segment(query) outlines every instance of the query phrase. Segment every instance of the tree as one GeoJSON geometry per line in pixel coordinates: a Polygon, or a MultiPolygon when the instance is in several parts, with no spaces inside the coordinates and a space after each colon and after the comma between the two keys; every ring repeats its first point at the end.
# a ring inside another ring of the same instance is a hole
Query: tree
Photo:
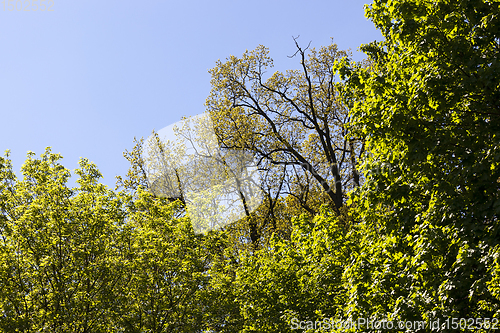
{"type": "Polygon", "coordinates": [[[122,189],[131,193],[136,193],[138,187],[142,187],[144,189],[148,189],[147,172],[143,154],[144,144],[144,139],[142,138],[138,140],[134,137],[134,142],[135,144],[132,151],[125,150],[123,154],[124,158],[130,163],[130,166],[125,177],[119,176],[116,177],[116,185],[115,190],[122,189]]]}
{"type": "Polygon", "coordinates": [[[22,170],[24,176],[22,180],[16,180],[9,158],[0,158],[0,325],[1,331],[18,332],[108,332],[115,329],[110,320],[117,305],[116,297],[125,285],[126,278],[123,263],[126,259],[126,236],[122,231],[125,216],[122,209],[123,195],[116,195],[97,182],[100,174],[95,165],[82,158],[76,173],[80,176],[78,188],[70,189],[65,185],[71,173],[59,163],[61,156],[48,150],[38,159],[34,159],[34,153],[30,152],[22,170]]]}
{"type": "MultiPolygon", "coordinates": [[[[335,44],[315,50],[302,49],[296,42],[297,50],[296,54],[300,58],[301,70],[290,70],[285,73],[277,72],[265,79],[266,70],[274,65],[264,46],[245,52],[241,58],[232,56],[224,62],[218,61],[216,67],[210,71],[212,75],[212,91],[206,102],[221,149],[249,151],[256,160],[261,171],[266,172],[263,187],[266,191],[268,210],[263,216],[269,222],[273,221],[275,203],[284,195],[292,197],[299,203],[303,211],[314,215],[323,203],[331,205],[338,214],[345,202],[347,191],[360,184],[360,176],[356,168],[357,159],[362,148],[361,142],[353,137],[346,127],[349,117],[346,107],[339,101],[333,67],[335,61],[348,54],[344,51],[340,51],[335,44]]],[[[257,241],[259,232],[255,224],[250,226],[253,242],[257,241]]]]}
{"type": "Polygon", "coordinates": [[[500,194],[500,63],[498,59],[500,47],[500,11],[498,2],[485,0],[463,1],[422,1],[416,2],[375,0],[366,13],[385,37],[384,41],[371,43],[362,47],[372,63],[370,72],[344,60],[335,67],[348,80],[343,93],[344,102],[351,108],[353,134],[366,138],[367,155],[363,169],[367,174],[365,184],[355,197],[365,237],[361,251],[346,272],[347,281],[352,287],[348,309],[350,314],[361,316],[372,314],[382,317],[427,320],[447,317],[464,318],[500,318],[500,299],[494,281],[498,281],[498,273],[500,194]]]}
{"type": "MultiPolygon", "coordinates": [[[[217,149],[205,149],[196,161],[185,162],[185,151],[207,146],[207,126],[182,127],[175,133],[185,139],[184,146],[176,146],[169,142],[162,142],[155,133],[148,143],[138,142],[145,152],[138,153],[139,147],[126,156],[133,164],[128,179],[120,183],[126,186],[135,186],[141,182],[146,182],[148,189],[154,193],[161,194],[161,189],[168,189],[171,199],[179,199],[186,203],[185,193],[191,188],[209,188],[233,178],[237,180],[231,188],[235,196],[243,199],[244,215],[240,222],[235,224],[238,235],[248,239],[255,246],[275,233],[290,237],[290,217],[305,212],[312,216],[318,212],[322,204],[330,204],[338,214],[345,203],[349,191],[360,184],[362,178],[357,170],[357,160],[363,149],[362,140],[351,135],[346,125],[349,120],[347,109],[339,100],[336,78],[333,68],[334,62],[349,53],[339,50],[335,44],[315,50],[302,49],[296,42],[297,50],[295,56],[300,58],[301,70],[291,70],[284,73],[276,72],[266,80],[264,76],[268,67],[273,67],[266,48],[262,46],[251,52],[246,52],[241,59],[232,56],[225,62],[217,61],[217,66],[210,71],[212,75],[212,91],[206,102],[211,126],[215,132],[217,149]],[[251,209],[238,180],[242,178],[236,170],[234,160],[251,160],[256,162],[260,175],[254,186],[262,191],[264,197],[258,209],[251,209]],[[219,175],[227,175],[225,180],[212,178],[215,169],[219,175]],[[203,184],[209,180],[216,180],[214,184],[203,184]],[[195,164],[196,172],[191,172],[195,164]]],[[[208,194],[201,210],[206,212],[214,210],[210,205],[214,198],[208,194]]],[[[217,219],[220,213],[212,216],[217,219]]]]}
{"type": "Polygon", "coordinates": [[[48,150],[37,159],[31,151],[22,169],[23,179],[17,179],[8,156],[0,159],[0,332],[199,332],[204,327],[209,307],[215,307],[216,302],[208,288],[210,277],[207,273],[211,260],[212,242],[217,242],[218,235],[195,235],[189,220],[184,217],[176,218],[181,203],[155,197],[138,185],[133,193],[113,192],[97,181],[102,176],[94,164],[85,159],[80,160],[80,168],[74,172],[80,177],[75,188],[66,186],[71,173],[59,163],[61,156],[48,150]]]}
{"type": "Polygon", "coordinates": [[[254,253],[245,253],[240,258],[240,265],[236,268],[235,295],[242,316],[240,332],[295,332],[297,328],[293,323],[302,322],[304,328],[307,322],[317,322],[322,324],[323,329],[318,329],[318,332],[328,331],[332,328],[330,319],[336,319],[339,313],[342,313],[347,297],[347,289],[342,278],[345,265],[351,258],[352,251],[357,248],[359,234],[346,227],[346,221],[349,217],[344,214],[339,217],[332,209],[325,208],[312,219],[305,215],[293,219],[293,231],[290,240],[273,237],[266,248],[262,248],[254,253]]]}
{"type": "Polygon", "coordinates": [[[125,332],[197,332],[203,326],[204,312],[209,301],[206,290],[209,279],[205,272],[207,271],[210,257],[204,242],[204,237],[195,234],[188,218],[175,218],[176,206],[180,202],[170,203],[165,199],[156,197],[139,187],[136,200],[129,206],[127,227],[131,229],[130,254],[128,267],[129,281],[125,290],[120,296],[120,316],[117,320],[118,326],[123,328],[125,332]]]}

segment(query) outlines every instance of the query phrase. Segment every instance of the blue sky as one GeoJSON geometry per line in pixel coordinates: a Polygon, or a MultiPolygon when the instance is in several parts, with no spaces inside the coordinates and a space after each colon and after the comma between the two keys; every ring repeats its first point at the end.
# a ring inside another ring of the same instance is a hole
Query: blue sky
{"type": "Polygon", "coordinates": [[[247,49],[252,50],[260,44],[268,47],[275,64],[274,71],[298,67],[298,58],[287,58],[296,51],[292,36],[300,36],[299,43],[316,47],[329,44],[331,36],[341,49],[352,48],[358,61],[364,56],[356,51],[360,44],[382,39],[381,35],[364,16],[364,1],[352,0],[311,1],[275,0],[245,2],[237,0],[227,1],[141,1],[53,0],[52,11],[11,11],[0,6],[0,152],[10,149],[15,171],[19,171],[28,151],[33,151],[38,155],[51,145],[52,151],[63,155],[63,165],[74,170],[80,157],[85,157],[97,164],[104,176],[103,183],[114,188],[116,175],[125,175],[129,165],[122,155],[124,150],[133,148],[133,138],[148,137],[153,129],[158,130],[182,118],[204,112],[204,102],[210,91],[209,69],[215,66],[215,61],[232,55],[239,56],[247,49]]]}

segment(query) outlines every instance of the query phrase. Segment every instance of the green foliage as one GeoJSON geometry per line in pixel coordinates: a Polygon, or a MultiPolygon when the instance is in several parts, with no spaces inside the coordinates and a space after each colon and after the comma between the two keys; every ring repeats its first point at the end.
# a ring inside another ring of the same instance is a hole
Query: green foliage
{"type": "Polygon", "coordinates": [[[346,290],[342,278],[343,268],[350,259],[353,251],[357,251],[357,239],[359,235],[348,227],[351,223],[344,218],[338,216],[329,209],[323,209],[321,214],[312,219],[304,215],[294,219],[292,235],[290,241],[275,236],[271,240],[269,246],[254,253],[246,252],[240,256],[241,260],[236,270],[236,297],[243,319],[243,326],[240,332],[293,332],[292,326],[294,318],[300,321],[310,320],[317,321],[334,318],[341,313],[346,299],[346,290]]]}
{"type": "Polygon", "coordinates": [[[203,315],[203,299],[208,278],[204,273],[207,268],[207,253],[199,236],[194,234],[190,221],[185,218],[177,219],[172,218],[175,208],[139,188],[138,193],[138,198],[133,204],[132,210],[128,215],[129,220],[127,225],[131,230],[131,247],[129,263],[129,282],[127,286],[126,293],[122,295],[122,305],[123,309],[120,321],[128,332],[192,332],[201,326],[203,315]]]}
{"type": "Polygon", "coordinates": [[[352,117],[351,129],[366,140],[368,153],[363,168],[367,173],[366,183],[354,197],[365,231],[362,254],[346,273],[351,289],[348,307],[355,314],[375,314],[379,316],[404,319],[500,317],[500,300],[495,282],[498,271],[495,265],[498,256],[500,199],[500,103],[500,65],[498,61],[500,18],[499,3],[495,1],[378,1],[367,8],[367,15],[383,33],[386,41],[365,45],[361,48],[368,54],[371,65],[368,70],[344,61],[336,67],[348,80],[343,92],[346,103],[350,104],[352,117]]]}
{"type": "Polygon", "coordinates": [[[16,179],[8,156],[0,159],[0,332],[192,332],[201,328],[206,296],[208,250],[202,237],[195,235],[189,222],[186,218],[176,219],[173,215],[178,209],[176,205],[154,197],[139,186],[134,195],[114,192],[98,182],[101,175],[96,166],[85,159],[80,160],[80,168],[76,170],[78,187],[70,189],[66,184],[71,173],[59,163],[61,156],[48,150],[37,160],[31,152],[22,168],[23,180],[16,179]]]}
{"type": "Polygon", "coordinates": [[[122,264],[123,254],[120,231],[125,218],[121,208],[123,197],[116,195],[97,182],[100,174],[94,165],[86,160],[80,160],[80,167],[76,172],[80,175],[79,187],[71,190],[65,185],[71,173],[59,163],[60,155],[51,153],[49,149],[37,159],[29,152],[27,162],[22,166],[23,180],[17,180],[12,171],[10,161],[4,158],[0,160],[1,169],[0,180],[2,224],[1,229],[0,276],[0,302],[1,306],[0,327],[3,331],[76,332],[108,332],[111,328],[105,318],[111,314],[115,305],[115,296],[124,276],[122,264]]]}
{"type": "MultiPolygon", "coordinates": [[[[303,71],[276,73],[264,81],[264,68],[273,64],[263,46],[238,58],[232,57],[212,70],[214,88],[207,102],[223,146],[250,151],[261,157],[268,172],[262,187],[267,190],[264,205],[240,221],[204,235],[195,234],[181,202],[148,194],[141,139],[126,157],[132,164],[128,176],[118,182],[127,192],[114,192],[97,182],[101,176],[96,166],[83,158],[80,162],[78,187],[67,187],[70,172],[59,163],[61,156],[48,150],[37,159],[31,151],[22,169],[23,179],[16,179],[8,154],[0,160],[0,332],[319,332],[314,323],[363,318],[411,321],[466,318],[500,318],[500,62],[500,2],[487,0],[455,1],[376,0],[365,11],[386,39],[362,46],[370,59],[361,63],[351,63],[334,45],[311,52],[309,57],[298,47],[303,71]],[[355,161],[366,146],[360,175],[355,161]],[[346,82],[334,85],[335,69],[346,82]],[[332,169],[341,154],[345,166],[332,169]],[[310,166],[293,174],[292,167],[310,166]],[[297,330],[293,323],[310,322],[297,330]],[[344,196],[352,188],[349,202],[344,196]]],[[[337,329],[331,331],[378,331],[366,328],[337,329]]],[[[458,331],[442,326],[437,331],[458,331]]]]}
{"type": "Polygon", "coordinates": [[[117,176],[116,186],[115,190],[121,188],[132,192],[137,191],[138,187],[141,186],[144,188],[148,188],[147,178],[146,167],[144,159],[142,155],[144,143],[143,139],[138,140],[134,139],[135,144],[133,148],[130,152],[126,150],[122,155],[129,161],[130,165],[129,169],[125,178],[121,176],[117,176]]]}

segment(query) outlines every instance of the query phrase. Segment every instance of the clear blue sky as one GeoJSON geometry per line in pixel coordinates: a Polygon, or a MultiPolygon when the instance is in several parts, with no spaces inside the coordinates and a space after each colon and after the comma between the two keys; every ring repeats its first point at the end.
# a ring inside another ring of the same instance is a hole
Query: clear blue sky
{"type": "MultiPolygon", "coordinates": [[[[331,36],[341,49],[351,48],[354,52],[363,43],[382,39],[381,35],[364,16],[363,1],[356,0],[266,1],[141,1],[53,0],[52,12],[42,11],[10,11],[0,6],[0,152],[10,149],[15,171],[19,171],[28,150],[40,155],[48,145],[52,147],[52,151],[63,155],[63,165],[74,170],[80,157],[85,157],[96,163],[104,176],[103,183],[114,188],[116,175],[125,175],[129,163],[122,157],[123,150],[133,148],[133,137],[148,137],[153,129],[158,130],[187,116],[198,114],[204,111],[204,102],[210,91],[210,76],[207,71],[215,65],[215,61],[232,55],[239,56],[247,49],[253,49],[260,44],[268,46],[277,71],[298,67],[298,59],[287,58],[296,51],[292,37],[300,35],[299,42],[305,46],[312,40],[311,46],[316,47],[329,44],[331,36]]],[[[363,59],[362,54],[355,52],[355,59],[363,59]]]]}

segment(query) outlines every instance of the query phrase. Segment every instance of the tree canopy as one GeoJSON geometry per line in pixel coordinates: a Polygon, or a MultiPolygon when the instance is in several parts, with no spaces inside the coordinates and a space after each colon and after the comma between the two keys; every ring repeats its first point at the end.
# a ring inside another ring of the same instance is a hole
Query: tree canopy
{"type": "MultiPolygon", "coordinates": [[[[333,44],[317,50],[296,46],[300,69],[265,76],[272,63],[264,46],[217,63],[212,73],[212,91],[206,102],[221,150],[242,152],[257,160],[264,177],[259,185],[267,196],[259,208],[227,226],[196,234],[182,196],[162,197],[150,186],[142,139],[124,156],[132,163],[128,174],[116,182],[122,190],[111,190],[99,183],[101,174],[95,165],[84,158],[75,172],[79,177],[76,188],[66,185],[71,173],[61,165],[61,156],[48,149],[38,158],[30,152],[18,180],[8,154],[0,158],[0,332],[379,332],[390,323],[395,331],[488,332],[500,328],[500,55],[500,2],[491,0],[447,1],[374,0],[366,9],[366,15],[383,34],[384,40],[361,46],[369,59],[362,62],[351,61],[349,52],[341,51],[333,44]]],[[[192,182],[204,181],[211,168],[204,167],[192,182]]]]}
{"type": "Polygon", "coordinates": [[[366,139],[367,154],[363,168],[367,173],[366,183],[353,198],[357,205],[362,228],[366,228],[365,245],[356,264],[347,271],[352,290],[359,297],[351,297],[349,306],[353,314],[377,313],[384,316],[425,319],[449,317],[465,318],[498,316],[499,304],[496,265],[499,251],[500,175],[500,126],[500,66],[498,61],[500,20],[499,3],[495,1],[375,1],[367,10],[367,15],[382,33],[386,40],[362,46],[371,63],[370,72],[344,60],[337,67],[347,81],[343,95],[352,115],[351,130],[366,139]],[[361,274],[369,267],[369,274],[361,274]]]}
{"type": "Polygon", "coordinates": [[[217,137],[222,148],[246,150],[254,154],[262,170],[284,174],[286,181],[285,186],[274,186],[272,193],[281,192],[294,197],[310,213],[317,211],[317,203],[311,203],[311,196],[322,196],[327,200],[322,203],[330,203],[335,210],[339,210],[345,202],[346,192],[354,186],[359,186],[359,175],[356,168],[356,162],[360,147],[359,142],[353,138],[346,127],[349,117],[347,110],[339,100],[336,85],[336,78],[333,68],[335,61],[347,55],[347,52],[339,50],[334,43],[319,50],[311,49],[309,54],[296,43],[297,49],[296,55],[300,62],[300,69],[274,73],[266,78],[267,70],[273,67],[273,60],[269,57],[267,48],[260,46],[253,51],[246,51],[241,58],[232,56],[224,62],[218,61],[216,67],[210,71],[212,75],[212,91],[207,100],[207,107],[213,121],[217,137]]]}

